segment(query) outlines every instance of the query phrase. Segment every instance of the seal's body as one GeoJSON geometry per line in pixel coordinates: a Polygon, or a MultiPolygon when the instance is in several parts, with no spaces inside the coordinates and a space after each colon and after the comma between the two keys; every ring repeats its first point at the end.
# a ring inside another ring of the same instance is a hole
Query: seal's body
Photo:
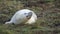
{"type": "Polygon", "coordinates": [[[15,24],[19,24],[24,22],[26,24],[30,24],[35,23],[37,19],[37,15],[32,11],[27,9],[24,9],[17,11],[13,16],[10,21],[5,23],[6,24],[10,24],[14,23],[15,24]]]}

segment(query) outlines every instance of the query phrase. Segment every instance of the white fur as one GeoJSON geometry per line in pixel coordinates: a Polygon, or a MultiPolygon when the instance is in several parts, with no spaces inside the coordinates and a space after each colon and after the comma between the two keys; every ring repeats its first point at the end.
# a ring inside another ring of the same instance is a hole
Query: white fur
{"type": "Polygon", "coordinates": [[[36,22],[37,18],[36,14],[32,11],[27,9],[23,9],[18,11],[17,11],[11,19],[10,21],[5,23],[6,24],[12,24],[10,23],[18,24],[23,23],[27,24],[31,24],[36,22]],[[26,13],[30,13],[28,12],[32,12],[32,15],[30,19],[27,19],[26,15],[23,14],[26,13]]]}

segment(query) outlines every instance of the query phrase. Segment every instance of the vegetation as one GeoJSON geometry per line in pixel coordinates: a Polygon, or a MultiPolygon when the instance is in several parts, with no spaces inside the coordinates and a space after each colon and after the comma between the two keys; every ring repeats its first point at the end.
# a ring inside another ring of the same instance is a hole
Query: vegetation
{"type": "Polygon", "coordinates": [[[60,0],[0,0],[0,34],[60,34],[60,0]],[[22,25],[24,24],[20,25],[5,25],[4,23],[7,21],[9,21],[16,11],[20,10],[21,9],[26,9],[24,8],[32,10],[37,14],[38,18],[37,22],[33,24],[29,25],[28,24],[26,25],[22,25]]]}

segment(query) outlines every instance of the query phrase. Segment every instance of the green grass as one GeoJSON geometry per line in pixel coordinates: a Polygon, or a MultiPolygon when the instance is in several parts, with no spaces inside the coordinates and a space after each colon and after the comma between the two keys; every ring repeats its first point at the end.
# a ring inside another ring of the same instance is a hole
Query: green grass
{"type": "MultiPolygon", "coordinates": [[[[52,8],[52,10],[50,9],[48,10],[49,9],[45,10],[42,9],[46,7],[41,8],[43,7],[34,7],[36,6],[28,7],[24,7],[24,4],[21,4],[24,2],[18,1],[13,0],[15,1],[6,1],[8,0],[4,1],[6,2],[0,1],[0,34],[56,34],[60,34],[59,30],[60,32],[60,27],[54,25],[54,23],[60,23],[60,12],[54,10],[54,8],[52,8]],[[37,22],[31,25],[5,25],[4,23],[10,19],[11,19],[12,15],[17,11],[21,9],[23,9],[24,8],[31,9],[32,10],[39,16],[40,16],[37,21],[37,22]],[[2,23],[2,24],[1,25],[1,23],[2,23]],[[56,33],[56,32],[57,32],[58,33],[56,33]]],[[[47,1],[51,1],[52,2],[54,0],[45,0],[47,1]]],[[[36,0],[36,1],[37,1],[38,0],[36,0]]],[[[49,7],[48,6],[48,8],[49,8],[49,7]]]]}

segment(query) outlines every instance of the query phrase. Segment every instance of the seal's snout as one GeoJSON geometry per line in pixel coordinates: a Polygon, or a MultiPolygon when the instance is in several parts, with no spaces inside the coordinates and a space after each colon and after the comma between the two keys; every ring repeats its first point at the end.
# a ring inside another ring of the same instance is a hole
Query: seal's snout
{"type": "Polygon", "coordinates": [[[27,16],[26,16],[29,20],[32,16],[32,12],[29,12],[27,16]]]}

